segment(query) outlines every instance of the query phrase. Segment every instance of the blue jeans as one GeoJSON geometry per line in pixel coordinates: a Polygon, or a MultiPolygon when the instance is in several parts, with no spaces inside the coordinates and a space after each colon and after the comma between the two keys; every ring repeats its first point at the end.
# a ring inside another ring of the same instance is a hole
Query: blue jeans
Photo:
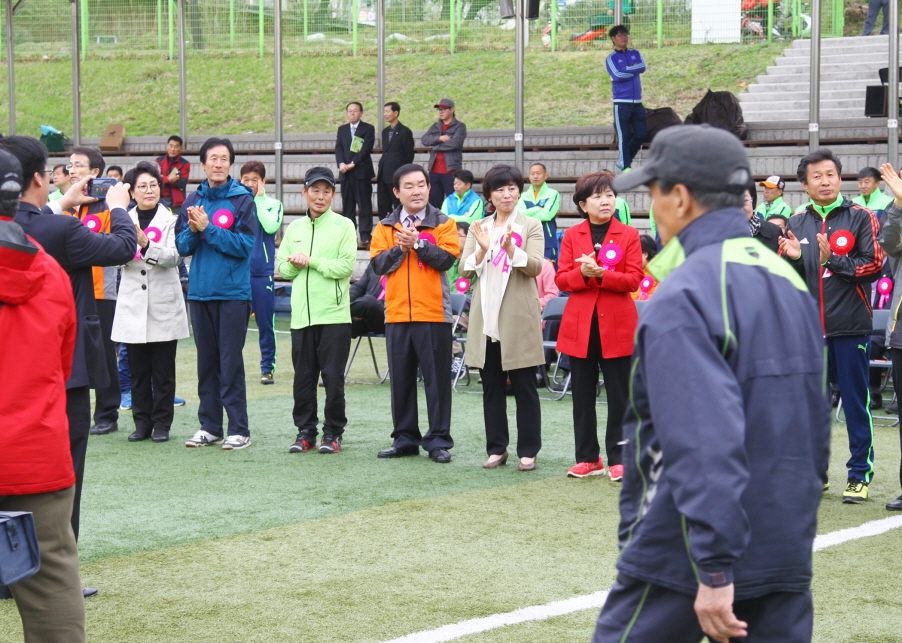
{"type": "Polygon", "coordinates": [[[127,348],[125,343],[119,344],[118,363],[118,371],[121,395],[131,394],[131,377],[128,360],[127,348]]]}
{"type": "Polygon", "coordinates": [[[883,17],[883,22],[880,33],[882,35],[887,35],[889,26],[888,7],[888,0],[869,0],[868,7],[868,11],[862,36],[866,36],[870,35],[876,25],[878,15],[882,9],[883,17]]]}

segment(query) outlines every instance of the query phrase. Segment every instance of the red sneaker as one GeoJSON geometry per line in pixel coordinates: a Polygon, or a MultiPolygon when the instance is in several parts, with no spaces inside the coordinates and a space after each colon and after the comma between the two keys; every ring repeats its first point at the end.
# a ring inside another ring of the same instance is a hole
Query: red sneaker
{"type": "Polygon", "coordinates": [[[619,464],[617,465],[612,465],[608,467],[608,472],[610,477],[612,481],[617,482],[622,481],[624,470],[624,466],[619,464]]]}
{"type": "Polygon", "coordinates": [[[586,462],[578,463],[567,472],[568,477],[581,478],[596,475],[603,475],[605,472],[604,462],[600,456],[596,463],[590,463],[586,462]]]}

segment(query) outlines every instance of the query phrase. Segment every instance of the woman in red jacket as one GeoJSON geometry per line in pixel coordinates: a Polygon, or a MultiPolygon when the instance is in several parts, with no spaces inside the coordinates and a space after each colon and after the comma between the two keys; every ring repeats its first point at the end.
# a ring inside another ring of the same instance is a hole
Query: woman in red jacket
{"type": "Polygon", "coordinates": [[[571,478],[605,474],[597,436],[596,395],[600,366],[607,395],[608,409],[605,442],[611,480],[619,481],[624,473],[621,458],[622,423],[628,396],[630,361],[638,318],[636,307],[630,293],[637,289],[643,276],[641,247],[638,232],[614,218],[616,193],[612,187],[613,175],[604,171],[585,175],[577,182],[573,199],[579,211],[587,220],[567,230],[562,241],[556,283],[560,290],[571,294],[562,318],[556,349],[570,356],[574,423],[577,464],[567,472],[571,478]]]}

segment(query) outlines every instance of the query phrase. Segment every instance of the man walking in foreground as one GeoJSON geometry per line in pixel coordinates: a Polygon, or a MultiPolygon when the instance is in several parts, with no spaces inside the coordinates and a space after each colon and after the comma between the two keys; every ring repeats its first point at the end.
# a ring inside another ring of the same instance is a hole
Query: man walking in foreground
{"type": "Polygon", "coordinates": [[[620,503],[618,576],[599,617],[593,643],[636,641],[700,642],[705,635],[721,643],[740,636],[756,642],[809,643],[812,635],[812,547],[828,460],[830,413],[824,374],[824,346],[816,308],[799,274],[750,235],[741,203],[751,174],[743,146],[732,134],[704,125],[670,127],[656,137],[645,165],[614,180],[618,193],[648,184],[664,250],[647,267],[660,284],[641,316],[637,331],[624,448],[625,471],[620,503]],[[673,378],[673,367],[677,364],[693,377],[673,378]],[[781,328],[781,333],[760,333],[762,327],[781,328]]]}

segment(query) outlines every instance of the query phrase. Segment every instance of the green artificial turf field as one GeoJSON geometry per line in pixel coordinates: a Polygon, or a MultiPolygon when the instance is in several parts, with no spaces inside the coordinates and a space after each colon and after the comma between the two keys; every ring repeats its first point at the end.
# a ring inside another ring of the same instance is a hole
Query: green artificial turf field
{"type": "MultiPolygon", "coordinates": [[[[118,434],[91,437],[82,512],[82,578],[86,585],[100,587],[101,595],[86,602],[89,642],[382,642],[449,624],[607,590],[615,576],[618,485],[602,477],[574,480],[564,476],[574,457],[570,400],[543,402],[543,447],[536,472],[520,473],[514,465],[486,472],[480,395],[455,394],[452,427],[456,444],[451,465],[436,465],[425,457],[378,461],[376,452],[390,444],[389,386],[348,385],[348,428],[342,454],[287,454],[293,438],[289,335],[278,335],[280,362],[274,387],[258,385],[256,333],[250,332],[246,355],[252,447],[231,453],[218,448],[186,449],[182,444],[197,428],[193,342],[185,340],[179,346],[179,393],[189,405],[177,409],[172,442],[160,445],[125,441],[133,426],[128,412],[122,415],[118,434]]],[[[815,552],[815,642],[902,642],[900,529],[815,552]]],[[[887,517],[883,504],[898,495],[898,428],[876,428],[876,477],[869,502],[859,506],[841,505],[846,447],[844,426],[835,425],[830,490],[823,501],[819,534],[887,517]]],[[[536,643],[586,642],[590,640],[598,610],[593,608],[545,620],[503,627],[458,639],[465,643],[530,641],[536,643]]],[[[0,603],[0,643],[21,640],[21,630],[13,602],[0,603]]],[[[361,350],[350,379],[374,379],[368,352],[361,350]]],[[[598,406],[602,426],[607,406],[598,406]]]]}

